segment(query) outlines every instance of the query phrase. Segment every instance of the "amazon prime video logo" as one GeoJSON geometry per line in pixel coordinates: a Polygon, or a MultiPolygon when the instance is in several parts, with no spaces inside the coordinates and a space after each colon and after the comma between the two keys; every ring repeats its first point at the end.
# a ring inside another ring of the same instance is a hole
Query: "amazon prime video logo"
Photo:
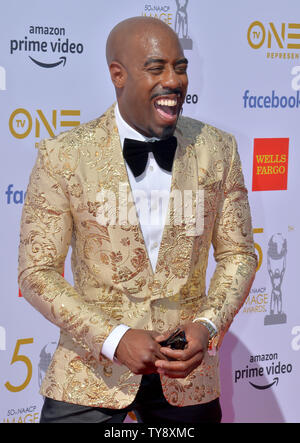
{"type": "Polygon", "coordinates": [[[268,271],[272,287],[270,303],[270,309],[269,314],[265,316],[264,323],[266,325],[282,324],[287,322],[287,317],[283,310],[283,300],[282,283],[286,268],[287,244],[287,240],[283,238],[282,234],[276,233],[270,239],[268,245],[267,257],[268,271]]]}
{"type": "Polygon", "coordinates": [[[188,15],[187,10],[188,0],[175,0],[176,2],[177,9],[175,17],[175,31],[179,38],[181,45],[184,50],[193,50],[193,40],[189,37],[188,20],[188,15]]]}
{"type": "Polygon", "coordinates": [[[36,65],[43,68],[54,68],[60,66],[65,66],[69,55],[79,55],[83,53],[84,47],[81,42],[74,42],[66,37],[66,31],[64,27],[33,26],[29,26],[28,35],[26,35],[21,39],[10,39],[10,54],[15,55],[18,53],[26,53],[31,61],[36,65]]]}
{"type": "Polygon", "coordinates": [[[269,389],[278,385],[282,376],[286,377],[293,372],[293,364],[289,362],[283,362],[279,357],[278,353],[274,353],[267,353],[249,356],[249,361],[247,365],[235,369],[234,374],[234,383],[237,384],[243,382],[243,381],[249,383],[254,388],[258,390],[264,390],[269,389]]]}

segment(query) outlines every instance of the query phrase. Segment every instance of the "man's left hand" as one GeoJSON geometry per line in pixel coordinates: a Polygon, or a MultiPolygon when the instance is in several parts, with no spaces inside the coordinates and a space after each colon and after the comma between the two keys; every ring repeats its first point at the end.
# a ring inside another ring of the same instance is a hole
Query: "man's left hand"
{"type": "MultiPolygon", "coordinates": [[[[195,369],[200,365],[204,357],[204,355],[207,350],[209,338],[209,331],[205,326],[199,323],[189,322],[180,327],[185,332],[187,344],[184,350],[176,350],[166,347],[161,347],[159,351],[171,360],[156,360],[155,365],[158,369],[158,373],[173,378],[185,378],[195,369]]],[[[156,337],[156,341],[159,342],[166,339],[169,334],[165,334],[156,337]]]]}

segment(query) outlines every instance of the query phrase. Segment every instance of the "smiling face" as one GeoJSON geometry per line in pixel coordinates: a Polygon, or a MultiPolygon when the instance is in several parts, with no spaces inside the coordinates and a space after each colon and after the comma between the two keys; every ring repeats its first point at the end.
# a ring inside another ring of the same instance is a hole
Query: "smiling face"
{"type": "Polygon", "coordinates": [[[150,23],[146,22],[141,26],[136,26],[128,32],[131,33],[123,52],[117,61],[113,60],[110,65],[111,76],[116,88],[119,107],[121,115],[128,124],[139,132],[148,137],[164,138],[173,134],[184,100],[188,86],[187,69],[187,60],[184,55],[177,37],[173,30],[160,21],[150,23]]]}

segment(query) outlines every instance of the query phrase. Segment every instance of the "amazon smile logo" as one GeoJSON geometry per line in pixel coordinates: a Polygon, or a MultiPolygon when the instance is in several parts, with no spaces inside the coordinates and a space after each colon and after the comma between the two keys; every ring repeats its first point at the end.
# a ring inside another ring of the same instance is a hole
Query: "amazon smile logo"
{"type": "Polygon", "coordinates": [[[291,363],[283,363],[280,361],[277,353],[271,353],[267,354],[261,354],[253,356],[250,356],[249,363],[256,365],[251,365],[247,364],[243,369],[239,368],[234,371],[234,380],[235,384],[246,382],[255,389],[261,391],[276,387],[279,383],[282,376],[288,376],[293,371],[293,367],[291,363]]]}
{"type": "Polygon", "coordinates": [[[276,377],[273,379],[274,381],[268,384],[264,385],[257,385],[251,382],[249,382],[251,386],[252,386],[256,389],[261,390],[263,390],[271,388],[274,384],[278,385],[279,379],[280,378],[276,377]]]}
{"type": "Polygon", "coordinates": [[[66,61],[66,57],[60,57],[58,62],[52,63],[44,63],[37,60],[30,56],[28,57],[37,65],[41,67],[48,68],[52,68],[57,66],[63,63],[63,66],[65,66],[66,61]]]}
{"type": "Polygon", "coordinates": [[[82,43],[71,41],[66,35],[66,31],[64,27],[33,26],[29,26],[28,35],[26,35],[21,39],[14,39],[10,40],[10,54],[15,55],[18,53],[27,53],[30,60],[36,65],[42,68],[48,68],[64,67],[66,64],[68,56],[81,55],[85,49],[82,43]]]}

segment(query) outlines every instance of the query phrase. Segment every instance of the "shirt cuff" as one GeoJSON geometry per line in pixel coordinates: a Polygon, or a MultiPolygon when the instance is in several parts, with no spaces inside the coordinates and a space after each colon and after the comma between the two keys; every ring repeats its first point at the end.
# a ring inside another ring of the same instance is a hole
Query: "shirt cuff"
{"type": "Polygon", "coordinates": [[[101,353],[106,357],[112,361],[117,362],[116,358],[114,356],[117,347],[121,339],[127,330],[131,328],[127,326],[122,324],[114,328],[112,331],[103,343],[101,353]]]}

